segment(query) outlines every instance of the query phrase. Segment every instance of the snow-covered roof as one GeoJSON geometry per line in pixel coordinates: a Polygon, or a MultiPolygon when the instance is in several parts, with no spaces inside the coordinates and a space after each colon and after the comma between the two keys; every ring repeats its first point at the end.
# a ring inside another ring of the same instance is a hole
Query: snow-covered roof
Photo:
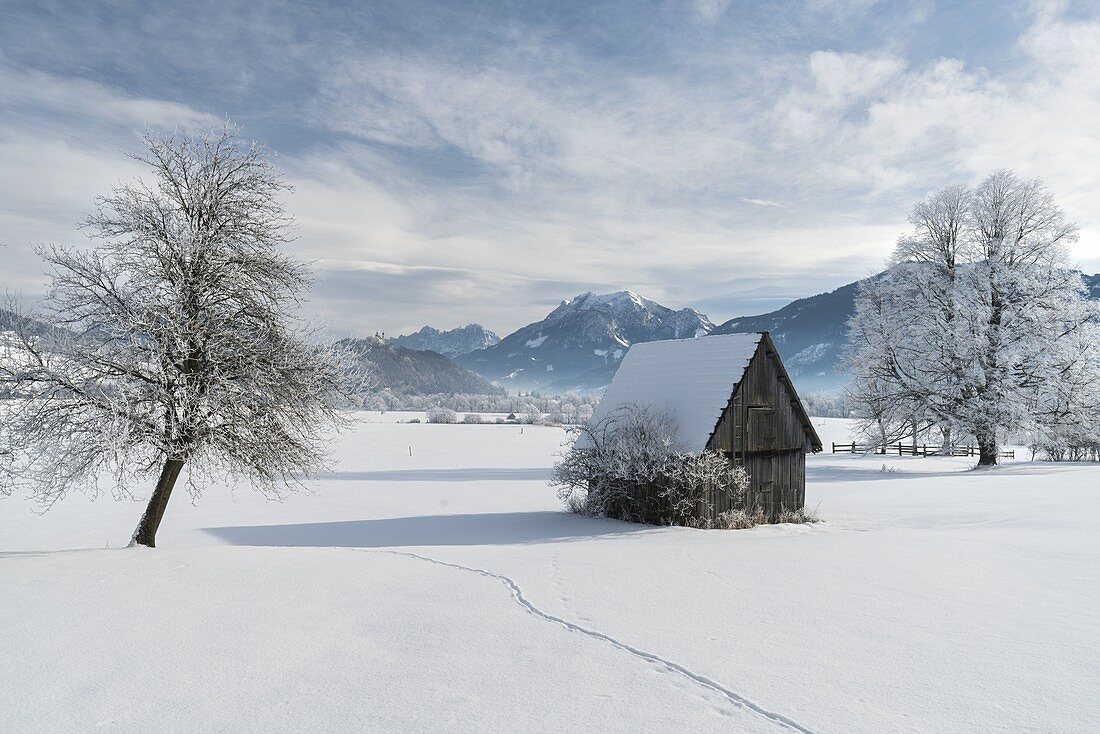
{"type": "Polygon", "coordinates": [[[704,449],[736,385],[741,379],[762,337],[759,333],[708,336],[689,339],[658,341],[635,344],[628,351],[594,413],[592,420],[599,421],[620,406],[628,404],[647,405],[668,411],[677,422],[678,438],[684,450],[694,452],[704,449]]]}

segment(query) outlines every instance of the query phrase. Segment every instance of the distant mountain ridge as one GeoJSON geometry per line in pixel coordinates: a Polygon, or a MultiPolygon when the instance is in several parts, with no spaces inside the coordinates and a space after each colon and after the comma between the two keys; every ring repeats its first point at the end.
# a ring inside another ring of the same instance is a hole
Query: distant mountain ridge
{"type": "Polygon", "coordinates": [[[765,314],[735,318],[725,322],[714,329],[714,334],[749,333],[763,331],[769,332],[796,387],[801,392],[826,392],[838,390],[847,381],[839,364],[847,342],[847,322],[854,310],[854,300],[861,281],[856,281],[830,292],[796,300],[776,311],[765,314]]]}
{"type": "Polygon", "coordinates": [[[563,302],[542,320],[524,327],[503,338],[498,344],[458,357],[455,362],[511,389],[562,392],[572,390],[591,391],[607,385],[626,351],[633,343],[698,336],[709,333],[715,326],[706,316],[693,309],[673,310],[629,290],[603,295],[586,292],[563,302]]]}
{"type": "MultiPolygon", "coordinates": [[[[840,361],[847,344],[847,323],[854,310],[854,300],[861,281],[855,281],[829,292],[798,299],[774,312],[731,319],[716,327],[700,312],[689,308],[674,311],[627,290],[602,296],[585,293],[563,303],[541,321],[530,324],[503,338],[498,345],[457,358],[458,363],[507,388],[556,392],[597,390],[609,383],[626,349],[632,343],[715,334],[769,331],[798,390],[804,393],[839,391],[847,381],[840,361]]],[[[1083,275],[1083,280],[1091,299],[1100,301],[1100,274],[1083,275]]]]}
{"type": "Polygon", "coordinates": [[[346,347],[354,354],[360,366],[368,372],[369,382],[374,389],[387,390],[400,395],[429,395],[441,393],[456,394],[505,395],[504,389],[490,383],[480,375],[456,365],[451,359],[436,352],[427,350],[414,350],[388,343],[378,337],[358,339],[345,339],[337,342],[338,346],[346,347]]]}
{"type": "Polygon", "coordinates": [[[500,337],[480,324],[473,323],[465,326],[443,331],[426,325],[416,332],[387,339],[388,342],[397,346],[415,350],[429,350],[453,358],[500,343],[500,337]]]}
{"type": "Polygon", "coordinates": [[[27,333],[32,334],[41,334],[46,332],[50,327],[45,323],[32,317],[23,316],[6,309],[0,308],[0,332],[9,332],[21,328],[27,333]]]}
{"type": "MultiPolygon", "coordinates": [[[[854,311],[854,300],[861,280],[843,286],[833,291],[797,300],[774,312],[755,316],[740,317],[724,322],[713,331],[717,334],[769,331],[798,390],[805,392],[836,392],[848,381],[840,361],[847,344],[847,323],[854,311]]],[[[1081,274],[1090,299],[1100,300],[1100,274],[1089,275],[1081,274]]]]}

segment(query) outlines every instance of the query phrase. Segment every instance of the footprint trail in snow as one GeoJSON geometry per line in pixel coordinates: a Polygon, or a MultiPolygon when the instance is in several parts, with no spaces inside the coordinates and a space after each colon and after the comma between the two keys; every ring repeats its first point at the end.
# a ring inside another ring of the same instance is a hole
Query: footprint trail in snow
{"type": "Polygon", "coordinates": [[[507,576],[486,570],[448,562],[415,553],[389,550],[363,549],[353,549],[361,552],[402,556],[498,580],[509,590],[514,600],[528,612],[549,622],[560,625],[569,630],[603,641],[636,657],[661,666],[723,696],[737,707],[748,711],[786,729],[804,734],[814,734],[812,730],[785,716],[767,709],[705,676],[697,674],[681,665],[632,646],[602,632],[584,627],[543,611],[532,604],[515,581],[507,576]]]}

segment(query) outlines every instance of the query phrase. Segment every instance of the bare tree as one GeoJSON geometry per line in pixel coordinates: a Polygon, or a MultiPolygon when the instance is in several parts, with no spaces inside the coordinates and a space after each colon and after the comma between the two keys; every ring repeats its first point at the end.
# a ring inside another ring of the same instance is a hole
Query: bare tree
{"type": "Polygon", "coordinates": [[[63,246],[40,249],[53,281],[41,317],[54,327],[41,335],[18,328],[18,357],[0,363],[0,380],[16,393],[0,429],[0,451],[8,454],[7,486],[22,482],[45,509],[76,488],[98,495],[101,476],[113,476],[115,497],[131,496],[135,483],[157,478],[131,543],[152,547],[172,491],[186,465],[189,491],[196,497],[213,476],[247,480],[269,496],[297,487],[301,476],[323,462],[322,431],[341,423],[342,367],[332,350],[309,343],[310,332],[294,316],[308,282],[306,267],[281,252],[293,225],[278,198],[288,189],[257,144],[244,144],[228,124],[222,131],[193,137],[147,134],[145,153],[133,157],[151,168],[152,179],[121,185],[100,200],[84,225],[96,244],[87,251],[63,246]]]}

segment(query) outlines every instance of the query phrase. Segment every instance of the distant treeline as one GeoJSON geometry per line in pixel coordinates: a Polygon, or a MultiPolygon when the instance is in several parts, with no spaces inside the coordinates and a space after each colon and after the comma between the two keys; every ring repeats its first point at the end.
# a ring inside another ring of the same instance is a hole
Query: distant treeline
{"type": "Polygon", "coordinates": [[[514,396],[453,393],[440,393],[425,395],[402,395],[389,390],[382,390],[363,396],[360,408],[368,410],[392,410],[425,411],[435,408],[445,408],[460,413],[513,413],[517,416],[537,412],[547,416],[561,416],[561,422],[569,423],[588,420],[599,398],[588,395],[570,394],[562,396],[546,396],[535,393],[514,396]]]}
{"type": "Polygon", "coordinates": [[[844,418],[852,417],[854,408],[849,397],[843,393],[809,393],[800,397],[809,415],[815,417],[844,418]]]}

